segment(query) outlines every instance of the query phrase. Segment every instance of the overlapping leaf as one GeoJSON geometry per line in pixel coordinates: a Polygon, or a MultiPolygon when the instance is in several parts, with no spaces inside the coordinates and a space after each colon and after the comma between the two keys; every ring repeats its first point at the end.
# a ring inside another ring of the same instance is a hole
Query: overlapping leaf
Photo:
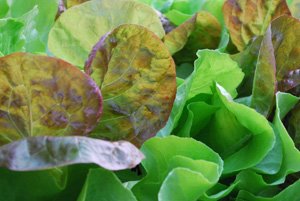
{"type": "Polygon", "coordinates": [[[223,167],[223,162],[220,157],[207,146],[204,144],[195,140],[187,138],[181,138],[173,136],[171,136],[164,138],[153,138],[144,143],[141,149],[147,158],[142,162],[147,172],[147,176],[135,185],[132,190],[138,199],[139,200],[157,200],[161,201],[174,200],[196,200],[215,184],[216,184],[221,174],[223,167]]]}
{"type": "Polygon", "coordinates": [[[273,21],[271,25],[272,35],[272,40],[274,48],[274,53],[276,60],[277,72],[276,76],[278,84],[278,91],[287,91],[299,85],[300,83],[300,57],[298,56],[300,52],[300,21],[295,18],[287,16],[282,16],[273,21]]]}
{"type": "Polygon", "coordinates": [[[290,118],[288,119],[288,123],[287,127],[289,135],[291,136],[294,142],[296,147],[300,150],[300,123],[299,125],[300,119],[300,104],[297,104],[293,110],[292,110],[290,114],[290,118]]]}
{"type": "Polygon", "coordinates": [[[102,120],[92,134],[96,137],[103,137],[114,140],[119,139],[126,139],[130,140],[136,144],[140,144],[150,137],[155,135],[157,131],[165,125],[172,107],[176,92],[175,68],[173,60],[167,49],[158,37],[153,33],[141,26],[135,25],[121,25],[109,34],[103,37],[95,47],[86,64],[86,71],[95,81],[101,89],[104,99],[104,114],[102,120]]]}
{"type": "Polygon", "coordinates": [[[25,137],[45,135],[55,136],[78,135],[86,135],[93,129],[100,116],[102,107],[100,92],[95,83],[90,78],[75,67],[61,60],[42,56],[37,56],[26,53],[17,53],[4,57],[0,57],[0,78],[1,82],[0,93],[0,141],[2,145],[25,137]]]}
{"type": "Polygon", "coordinates": [[[111,170],[118,170],[132,168],[139,164],[143,158],[143,156],[137,148],[128,142],[110,142],[84,137],[53,137],[42,136],[36,137],[28,138],[5,145],[0,148],[0,166],[8,168],[12,170],[25,171],[46,169],[74,164],[85,163],[94,163],[104,168],[111,170]]]}
{"type": "Polygon", "coordinates": [[[173,30],[164,37],[164,42],[172,54],[179,52],[175,56],[180,58],[181,62],[183,59],[185,62],[190,61],[194,61],[196,57],[196,52],[200,49],[216,49],[219,44],[221,36],[221,26],[218,21],[214,16],[207,12],[202,11],[194,15],[191,19],[180,25],[180,26],[173,30]]]}
{"type": "Polygon", "coordinates": [[[200,94],[192,99],[190,101],[182,117],[181,122],[184,124],[175,130],[175,134],[182,136],[191,136],[203,142],[208,145],[221,155],[224,160],[224,169],[223,173],[225,174],[251,167],[257,165],[267,154],[272,148],[275,142],[275,137],[272,129],[266,119],[258,113],[251,109],[243,105],[233,102],[229,94],[222,87],[217,85],[214,90],[213,95],[200,94]],[[247,153],[247,158],[243,157],[247,153]]]}
{"type": "Polygon", "coordinates": [[[251,104],[250,106],[260,113],[264,115],[264,116],[268,116],[273,106],[274,98],[277,89],[276,72],[276,64],[273,46],[270,26],[267,30],[262,42],[259,52],[259,57],[254,76],[253,85],[251,104]]]}
{"type": "Polygon", "coordinates": [[[300,151],[296,148],[294,143],[293,141],[286,130],[281,120],[295,105],[299,100],[300,99],[290,94],[282,93],[280,92],[276,94],[276,111],[273,122],[274,126],[278,133],[281,141],[282,143],[282,148],[283,154],[282,163],[279,172],[274,175],[269,176],[268,178],[270,182],[275,182],[282,181],[288,174],[293,173],[300,171],[300,151]]]}
{"type": "MultiPolygon", "coordinates": [[[[179,86],[176,96],[175,102],[169,119],[166,126],[158,133],[159,136],[163,136],[170,135],[179,123],[180,128],[184,126],[184,122],[181,122],[180,119],[184,108],[188,100],[202,93],[213,94],[211,89],[214,83],[217,82],[221,84],[233,97],[237,95],[236,90],[237,87],[241,82],[243,78],[243,74],[237,63],[232,60],[229,55],[215,50],[201,50],[197,52],[198,59],[195,62],[194,70],[192,74],[185,80],[183,84],[179,86]],[[233,76],[236,79],[232,79],[233,76]]],[[[186,133],[187,136],[190,133],[186,133]]]]}
{"type": "Polygon", "coordinates": [[[238,201],[281,201],[286,200],[293,201],[297,201],[299,200],[300,192],[299,190],[300,186],[300,179],[293,184],[288,187],[278,194],[274,196],[270,197],[256,196],[246,191],[241,191],[236,199],[238,201]]]}
{"type": "Polygon", "coordinates": [[[164,30],[158,17],[154,10],[147,6],[135,1],[126,0],[122,1],[116,0],[92,0],[94,1],[89,1],[69,9],[60,16],[51,30],[49,37],[49,49],[57,57],[64,59],[73,64],[78,66],[83,67],[84,63],[93,47],[103,35],[122,24],[138,24],[146,27],[155,33],[161,38],[164,36],[164,30]]]}
{"type": "Polygon", "coordinates": [[[227,0],[224,5],[223,8],[224,17],[226,26],[229,30],[232,41],[239,50],[243,50],[251,39],[256,36],[263,35],[265,32],[271,21],[281,15],[290,14],[288,7],[285,0],[268,0],[264,1],[258,0],[251,0],[247,1],[239,0],[227,0]]]}
{"type": "Polygon", "coordinates": [[[97,168],[99,169],[90,169],[90,170],[88,175],[84,186],[77,201],[96,201],[94,200],[101,201],[121,201],[119,200],[126,201],[136,201],[136,199],[132,192],[124,187],[119,179],[115,176],[113,172],[110,172],[106,170],[97,168]]]}
{"type": "MultiPolygon", "coordinates": [[[[57,12],[58,0],[50,0],[46,1],[42,0],[28,0],[25,5],[23,0],[13,0],[9,1],[5,0],[1,0],[0,3],[0,15],[3,21],[8,20],[14,20],[19,22],[23,25],[20,29],[20,36],[19,41],[22,40],[24,44],[21,50],[20,48],[16,51],[39,52],[46,52],[46,46],[48,39],[48,34],[50,29],[54,22],[55,16],[57,12]]],[[[15,41],[9,41],[13,38],[8,35],[1,40],[15,49],[15,41]]],[[[3,29],[4,32],[10,30],[7,29],[3,29]]],[[[6,54],[13,52],[11,51],[6,54]]]]}

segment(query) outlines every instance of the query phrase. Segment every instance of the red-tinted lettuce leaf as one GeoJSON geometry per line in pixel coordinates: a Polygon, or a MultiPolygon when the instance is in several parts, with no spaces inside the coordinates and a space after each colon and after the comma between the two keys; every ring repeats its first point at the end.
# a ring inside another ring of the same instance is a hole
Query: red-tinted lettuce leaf
{"type": "Polygon", "coordinates": [[[24,138],[32,136],[39,136],[43,135],[56,136],[79,135],[87,135],[94,128],[100,117],[102,109],[102,98],[99,89],[91,78],[72,65],[67,63],[62,60],[44,56],[33,55],[28,53],[16,53],[0,58],[0,144],[4,144],[24,138]]]}
{"type": "Polygon", "coordinates": [[[49,33],[48,42],[49,51],[56,56],[67,61],[72,64],[82,68],[93,46],[98,42],[100,37],[122,24],[137,24],[146,27],[162,38],[166,34],[163,28],[157,13],[152,8],[140,2],[131,0],[92,0],[72,7],[68,9],[59,17],[49,33]]]}
{"type": "Polygon", "coordinates": [[[100,137],[113,140],[120,139],[127,139],[138,145],[139,145],[147,139],[155,135],[157,131],[165,125],[171,111],[176,92],[176,83],[175,66],[172,58],[169,52],[161,40],[153,33],[144,27],[137,25],[121,25],[110,33],[104,35],[94,48],[85,66],[85,70],[95,81],[100,88],[103,94],[104,100],[103,106],[104,110],[102,119],[92,134],[93,137],[100,137]]]}
{"type": "Polygon", "coordinates": [[[271,25],[272,31],[272,40],[274,48],[276,60],[277,72],[276,76],[278,83],[278,91],[287,91],[293,88],[298,86],[300,83],[300,22],[298,19],[288,16],[282,16],[273,21],[271,25]]]}
{"type": "Polygon", "coordinates": [[[288,16],[281,16],[274,20],[263,37],[259,37],[255,40],[252,43],[249,47],[239,54],[232,57],[239,63],[246,75],[246,80],[239,91],[248,93],[251,88],[251,83],[253,84],[252,93],[252,107],[256,108],[258,111],[267,116],[272,108],[276,91],[291,92],[296,95],[299,95],[300,77],[300,22],[298,19],[288,16]],[[252,76],[254,80],[251,79],[252,76]]]}
{"type": "Polygon", "coordinates": [[[250,96],[252,93],[253,84],[254,76],[258,58],[258,55],[263,37],[264,36],[259,36],[252,42],[251,42],[247,48],[238,54],[232,55],[232,59],[238,63],[243,72],[244,72],[245,76],[241,84],[238,88],[238,93],[240,97],[250,96]]]}
{"type": "Polygon", "coordinates": [[[240,51],[243,50],[248,43],[252,38],[256,36],[263,35],[272,20],[282,15],[286,14],[290,15],[290,12],[285,0],[263,0],[265,1],[257,0],[228,0],[224,3],[223,10],[225,23],[230,33],[231,38],[233,42],[240,51]]]}
{"type": "Polygon", "coordinates": [[[251,104],[250,106],[260,113],[267,117],[270,113],[272,108],[275,95],[277,89],[276,74],[276,64],[273,45],[271,35],[271,30],[269,26],[265,34],[259,51],[260,51],[255,71],[253,84],[251,104]]]}
{"type": "Polygon", "coordinates": [[[139,164],[144,157],[142,153],[134,146],[128,142],[123,141],[115,142],[111,142],[85,137],[57,137],[42,136],[38,137],[31,137],[5,145],[0,148],[0,166],[8,168],[12,170],[20,171],[39,170],[68,165],[82,163],[94,163],[104,168],[111,170],[118,170],[132,168],[139,164]]]}
{"type": "Polygon", "coordinates": [[[207,12],[203,11],[194,15],[192,18],[173,30],[164,37],[164,43],[168,48],[171,54],[175,54],[174,56],[179,60],[184,62],[193,61],[197,58],[196,53],[199,49],[215,49],[218,47],[221,37],[221,26],[217,19],[212,15],[207,12]]]}

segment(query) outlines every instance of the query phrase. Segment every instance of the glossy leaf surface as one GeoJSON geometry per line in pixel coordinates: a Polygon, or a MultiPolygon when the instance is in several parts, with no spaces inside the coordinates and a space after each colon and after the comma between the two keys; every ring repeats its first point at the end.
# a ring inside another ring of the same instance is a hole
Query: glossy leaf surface
{"type": "Polygon", "coordinates": [[[174,136],[169,136],[165,138],[153,138],[144,143],[141,149],[147,158],[142,162],[147,172],[147,176],[135,185],[132,190],[138,199],[139,200],[153,200],[166,201],[170,199],[175,200],[177,195],[178,200],[195,200],[202,195],[218,181],[223,168],[223,161],[214,151],[204,144],[193,139],[189,138],[181,138],[174,136]]]}

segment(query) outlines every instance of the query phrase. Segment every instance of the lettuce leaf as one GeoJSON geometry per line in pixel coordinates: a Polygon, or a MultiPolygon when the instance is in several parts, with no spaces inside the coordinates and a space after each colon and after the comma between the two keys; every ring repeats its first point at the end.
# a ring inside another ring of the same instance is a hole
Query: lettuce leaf
{"type": "Polygon", "coordinates": [[[223,167],[223,162],[219,155],[214,152],[204,144],[195,140],[188,138],[181,138],[174,136],[169,136],[165,138],[152,138],[144,143],[141,149],[147,158],[142,163],[147,172],[147,176],[135,185],[132,190],[139,200],[155,200],[166,201],[171,199],[186,200],[195,200],[205,193],[209,189],[215,185],[219,179],[221,175],[223,167]]]}
{"type": "Polygon", "coordinates": [[[232,41],[239,51],[243,50],[251,39],[256,36],[263,35],[272,20],[282,15],[291,15],[285,0],[268,0],[264,1],[254,0],[247,1],[239,0],[227,0],[224,5],[223,8],[225,23],[230,33],[232,41]]]}
{"type": "Polygon", "coordinates": [[[116,177],[114,173],[103,169],[98,168],[96,169],[90,169],[86,179],[86,181],[78,198],[77,201],[108,201],[106,200],[113,201],[136,201],[136,199],[132,192],[128,189],[123,186],[120,180],[116,177]],[[101,188],[98,187],[101,186],[101,188]],[[96,191],[94,190],[97,189],[96,191]]]}
{"type": "Polygon", "coordinates": [[[220,83],[224,88],[230,92],[232,96],[236,96],[236,89],[238,85],[239,85],[243,78],[243,74],[238,66],[236,62],[231,59],[228,54],[222,53],[216,50],[201,50],[197,52],[198,59],[195,62],[194,66],[195,68],[193,72],[189,77],[185,79],[184,83],[178,87],[177,93],[171,113],[171,114],[165,127],[158,132],[157,136],[166,136],[171,134],[172,130],[176,128],[178,124],[183,126],[184,122],[179,122],[183,110],[186,106],[186,102],[190,99],[199,94],[204,93],[212,94],[211,88],[215,82],[220,83]],[[233,76],[236,79],[232,79],[233,76]]]}
{"type": "Polygon", "coordinates": [[[146,27],[155,33],[161,38],[165,35],[164,30],[156,12],[151,8],[135,1],[125,0],[120,2],[119,0],[92,0],[66,10],[58,19],[55,23],[50,32],[48,45],[50,50],[54,55],[82,68],[84,63],[93,47],[99,40],[102,36],[111,31],[118,26],[122,24],[137,24],[146,27]]]}
{"type": "Polygon", "coordinates": [[[176,92],[176,82],[175,67],[173,59],[161,40],[153,33],[144,27],[131,24],[133,25],[121,25],[105,36],[97,43],[88,60],[86,63],[85,70],[95,81],[101,90],[104,98],[103,105],[103,115],[102,119],[92,133],[92,136],[113,140],[124,139],[129,140],[139,146],[147,139],[155,135],[157,131],[164,126],[169,116],[174,100],[176,92]]]}

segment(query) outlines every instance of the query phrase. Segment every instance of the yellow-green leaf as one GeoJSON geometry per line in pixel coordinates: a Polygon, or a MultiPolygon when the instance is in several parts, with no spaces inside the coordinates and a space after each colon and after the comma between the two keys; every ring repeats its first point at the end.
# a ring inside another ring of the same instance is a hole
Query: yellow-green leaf
{"type": "Polygon", "coordinates": [[[88,55],[92,48],[99,40],[103,35],[122,24],[136,24],[144,26],[155,33],[161,38],[165,35],[164,30],[158,16],[154,10],[148,6],[138,2],[130,0],[92,0],[66,10],[58,19],[50,31],[48,44],[50,50],[54,55],[80,67],[84,66],[84,61],[87,59],[88,55]]]}

